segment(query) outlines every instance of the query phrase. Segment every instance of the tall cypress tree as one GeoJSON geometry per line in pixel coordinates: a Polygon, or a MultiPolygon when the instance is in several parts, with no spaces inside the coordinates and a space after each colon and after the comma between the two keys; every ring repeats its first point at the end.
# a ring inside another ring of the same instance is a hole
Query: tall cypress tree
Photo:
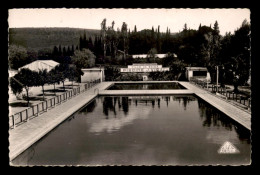
{"type": "Polygon", "coordinates": [[[62,54],[62,52],[61,45],[59,45],[58,54],[60,57],[62,54]]]}
{"type": "Polygon", "coordinates": [[[160,25],[158,25],[157,34],[156,42],[156,46],[158,53],[161,53],[161,43],[160,30],[160,25]]]}
{"type": "Polygon", "coordinates": [[[74,45],[72,45],[71,53],[70,57],[71,56],[74,54],[74,45]]]}
{"type": "Polygon", "coordinates": [[[64,45],[62,55],[65,56],[67,55],[67,52],[65,47],[64,45]]]}

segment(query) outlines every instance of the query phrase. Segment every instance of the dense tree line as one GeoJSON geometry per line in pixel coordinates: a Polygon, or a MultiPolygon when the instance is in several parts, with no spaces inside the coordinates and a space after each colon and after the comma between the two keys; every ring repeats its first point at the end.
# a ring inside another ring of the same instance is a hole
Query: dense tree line
{"type": "MultiPolygon", "coordinates": [[[[138,26],[135,26],[133,32],[129,29],[127,23],[123,22],[121,28],[114,29],[115,22],[113,21],[110,26],[106,22],[106,18],[100,23],[101,28],[99,36],[96,34],[87,38],[85,32],[79,39],[78,46],[54,46],[53,50],[48,52],[43,50],[38,52],[38,59],[52,59],[60,63],[75,64],[79,60],[87,64],[78,64],[78,70],[85,67],[91,67],[97,64],[109,64],[125,66],[134,62],[153,62],[162,63],[172,68],[170,72],[172,75],[166,77],[173,78],[179,77],[179,73],[172,70],[176,69],[182,71],[184,66],[202,66],[207,67],[211,75],[213,83],[216,79],[216,66],[219,66],[221,83],[234,84],[236,90],[238,85],[246,84],[250,74],[250,24],[245,20],[239,28],[232,34],[227,32],[224,36],[220,35],[219,26],[216,20],[213,27],[199,25],[197,30],[193,29],[189,29],[187,24],[184,24],[182,31],[172,34],[169,27],[165,32],[160,31],[160,26],[154,28],[137,31],[138,26]],[[134,59],[130,56],[134,54],[147,54],[147,59],[134,59]],[[154,54],[168,53],[167,57],[160,60],[156,59],[154,54]],[[172,55],[173,53],[177,54],[177,59],[172,55]],[[82,55],[87,55],[86,57],[82,55]]],[[[27,51],[20,47],[9,46],[9,55],[10,67],[15,69],[35,59],[35,54],[27,51]]],[[[78,71],[79,75],[82,72],[78,71]]]]}

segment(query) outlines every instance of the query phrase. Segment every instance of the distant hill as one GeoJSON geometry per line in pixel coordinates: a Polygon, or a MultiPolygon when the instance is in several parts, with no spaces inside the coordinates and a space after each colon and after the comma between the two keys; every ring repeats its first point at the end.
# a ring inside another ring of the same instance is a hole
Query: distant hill
{"type": "Polygon", "coordinates": [[[88,39],[91,35],[94,42],[94,36],[100,34],[100,30],[89,29],[71,28],[10,28],[9,31],[9,44],[14,44],[21,45],[25,47],[29,50],[39,51],[40,50],[46,49],[50,49],[52,50],[54,46],[69,46],[74,45],[75,48],[79,43],[79,40],[80,36],[83,36],[85,30],[86,36],[88,39]]]}

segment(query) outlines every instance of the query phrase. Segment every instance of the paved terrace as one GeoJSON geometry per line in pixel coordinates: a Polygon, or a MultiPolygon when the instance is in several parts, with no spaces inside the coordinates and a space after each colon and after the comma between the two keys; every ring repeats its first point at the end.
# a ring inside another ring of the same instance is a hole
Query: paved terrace
{"type": "Polygon", "coordinates": [[[96,85],[84,92],[59,105],[40,115],[30,120],[15,128],[16,129],[9,130],[9,155],[10,161],[20,154],[41,138],[61,123],[66,119],[77,111],[97,96],[97,89],[95,93],[95,89],[97,88],[100,90],[105,89],[111,85],[111,82],[103,82],[96,85]]]}
{"type": "Polygon", "coordinates": [[[201,98],[222,112],[248,129],[251,130],[251,114],[227,102],[227,101],[216,96],[207,91],[200,88],[188,82],[179,82],[181,85],[194,92],[194,94],[201,98]]]}

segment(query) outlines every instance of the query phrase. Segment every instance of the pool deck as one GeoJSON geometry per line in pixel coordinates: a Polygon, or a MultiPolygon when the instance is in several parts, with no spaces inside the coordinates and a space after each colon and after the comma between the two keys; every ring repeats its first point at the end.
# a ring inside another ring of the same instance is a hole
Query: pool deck
{"type": "Polygon", "coordinates": [[[95,93],[95,88],[100,90],[105,89],[110,86],[111,86],[112,82],[103,82],[96,85],[84,92],[51,109],[35,118],[29,120],[29,121],[22,124],[14,129],[9,129],[9,157],[11,161],[20,154],[40,139],[60,124],[66,119],[73,114],[83,107],[97,96],[97,89],[95,93]]]}
{"type": "Polygon", "coordinates": [[[245,127],[251,131],[251,113],[245,110],[243,110],[237,107],[225,100],[220,98],[215,95],[188,82],[179,82],[181,85],[190,90],[196,95],[216,108],[231,118],[245,127]]]}
{"type": "MultiPolygon", "coordinates": [[[[56,127],[73,114],[83,107],[92,100],[98,95],[154,95],[189,94],[194,94],[201,98],[227,115],[251,131],[251,114],[238,108],[224,100],[188,82],[178,82],[183,86],[188,89],[166,90],[104,90],[112,85],[119,82],[103,82],[98,84],[86,91],[80,94],[40,115],[26,122],[19,126],[14,129],[9,129],[9,157],[11,161],[20,154],[56,127]],[[96,89],[98,89],[98,94],[96,89]]],[[[153,81],[152,83],[175,82],[173,81],[153,81]]],[[[134,83],[145,83],[143,82],[131,82],[134,83]]]]}

